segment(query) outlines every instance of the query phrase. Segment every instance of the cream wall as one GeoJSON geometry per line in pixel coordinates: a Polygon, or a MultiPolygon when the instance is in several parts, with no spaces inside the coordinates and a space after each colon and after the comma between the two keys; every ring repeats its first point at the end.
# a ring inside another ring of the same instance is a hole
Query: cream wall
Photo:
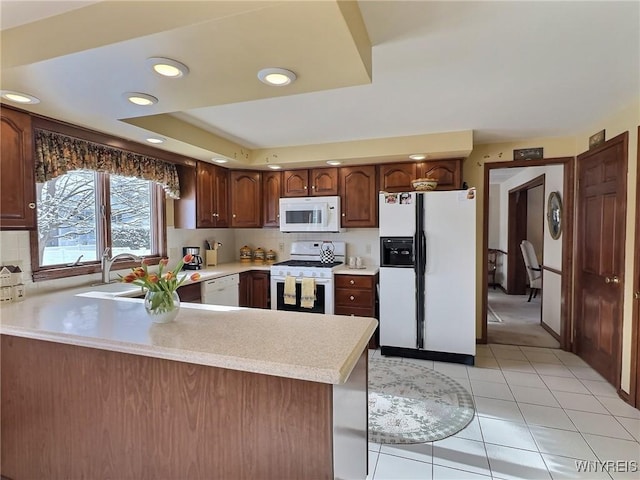
{"type": "Polygon", "coordinates": [[[527,238],[532,244],[536,253],[539,263],[542,263],[543,255],[543,229],[544,189],[542,185],[528,190],[527,195],[527,238]]]}

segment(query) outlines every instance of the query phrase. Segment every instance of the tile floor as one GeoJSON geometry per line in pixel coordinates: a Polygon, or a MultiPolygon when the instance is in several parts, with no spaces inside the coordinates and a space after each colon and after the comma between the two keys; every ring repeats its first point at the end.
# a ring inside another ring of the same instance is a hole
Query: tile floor
{"type": "MultiPolygon", "coordinates": [[[[409,445],[391,445],[369,444],[369,480],[432,479],[563,479],[572,478],[595,479],[639,479],[639,471],[623,471],[628,466],[629,470],[640,467],[640,412],[619,399],[613,387],[578,357],[568,352],[544,348],[492,344],[477,346],[476,366],[471,367],[455,364],[409,359],[402,360],[423,364],[449,375],[467,388],[473,395],[476,406],[476,415],[469,426],[454,436],[435,442],[409,445]],[[591,461],[591,472],[577,473],[575,460],[591,461]],[[627,460],[629,464],[605,465],[607,471],[603,471],[601,462],[627,460]]],[[[373,351],[369,355],[380,355],[379,350],[373,351]]]]}

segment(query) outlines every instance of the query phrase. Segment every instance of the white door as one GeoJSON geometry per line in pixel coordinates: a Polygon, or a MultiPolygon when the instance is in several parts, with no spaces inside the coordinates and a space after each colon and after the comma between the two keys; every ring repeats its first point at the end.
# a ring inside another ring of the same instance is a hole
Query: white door
{"type": "Polygon", "coordinates": [[[426,243],[427,247],[425,283],[425,313],[424,346],[425,350],[475,355],[476,329],[475,325],[476,283],[475,273],[476,263],[476,198],[468,199],[466,191],[446,191],[424,193],[426,243]]]}
{"type": "Polygon", "coordinates": [[[379,277],[380,296],[379,300],[380,328],[380,346],[386,346],[410,348],[416,348],[417,337],[416,332],[416,319],[415,274],[413,268],[403,268],[381,267],[379,277]]]}
{"type": "Polygon", "coordinates": [[[409,193],[381,193],[379,196],[379,237],[409,237],[415,235],[415,215],[416,195],[414,191],[409,193]]]}

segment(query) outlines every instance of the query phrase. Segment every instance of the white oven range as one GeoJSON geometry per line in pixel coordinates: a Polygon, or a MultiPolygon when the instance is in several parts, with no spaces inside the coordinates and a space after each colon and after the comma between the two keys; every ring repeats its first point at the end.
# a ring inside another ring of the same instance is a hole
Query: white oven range
{"type": "Polygon", "coordinates": [[[327,241],[298,241],[292,243],[290,251],[290,260],[277,263],[270,267],[271,308],[279,310],[330,314],[334,314],[334,288],[333,271],[345,262],[345,242],[331,241],[331,245],[327,245],[327,241]],[[300,306],[300,300],[303,278],[310,278],[314,279],[316,291],[316,299],[312,308],[305,308],[300,306]],[[285,280],[287,276],[294,277],[296,285],[296,305],[285,304],[284,300],[285,280]],[[321,262],[321,249],[333,249],[334,258],[333,262],[321,262]]]}

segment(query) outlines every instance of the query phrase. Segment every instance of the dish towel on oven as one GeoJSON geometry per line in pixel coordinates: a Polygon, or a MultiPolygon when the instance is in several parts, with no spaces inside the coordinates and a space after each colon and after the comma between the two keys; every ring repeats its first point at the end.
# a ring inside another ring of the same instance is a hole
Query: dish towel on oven
{"type": "Polygon", "coordinates": [[[285,277],[283,297],[284,299],[284,304],[291,305],[296,305],[296,279],[292,276],[288,275],[285,277]]]}
{"type": "Polygon", "coordinates": [[[300,306],[303,308],[313,308],[315,300],[315,280],[312,278],[302,278],[301,295],[301,299],[300,306]]]}

